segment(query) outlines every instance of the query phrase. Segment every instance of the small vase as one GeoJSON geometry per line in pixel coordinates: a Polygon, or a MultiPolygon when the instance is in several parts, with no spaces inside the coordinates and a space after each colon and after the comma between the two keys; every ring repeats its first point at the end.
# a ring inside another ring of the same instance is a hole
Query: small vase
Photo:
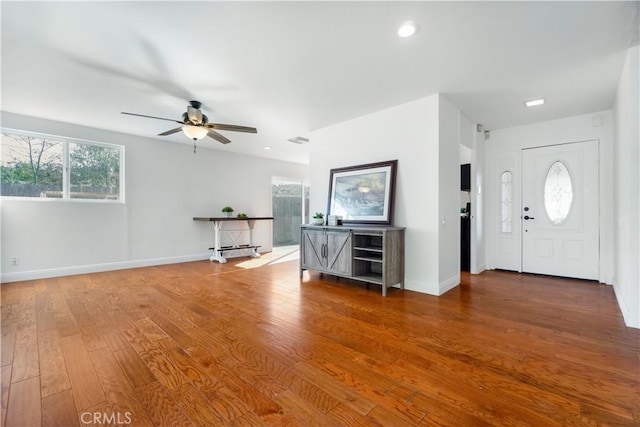
{"type": "Polygon", "coordinates": [[[223,212],[224,216],[228,218],[231,217],[232,213],[233,212],[223,212]]]}

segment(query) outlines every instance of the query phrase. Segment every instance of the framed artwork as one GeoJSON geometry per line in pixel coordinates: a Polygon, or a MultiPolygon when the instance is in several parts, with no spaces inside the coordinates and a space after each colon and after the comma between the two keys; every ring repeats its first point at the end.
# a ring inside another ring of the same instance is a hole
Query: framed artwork
{"type": "Polygon", "coordinates": [[[328,215],[338,215],[342,217],[342,222],[346,224],[369,224],[392,225],[393,221],[393,213],[397,164],[397,160],[380,162],[340,168],[330,169],[329,198],[327,211],[328,215]]]}

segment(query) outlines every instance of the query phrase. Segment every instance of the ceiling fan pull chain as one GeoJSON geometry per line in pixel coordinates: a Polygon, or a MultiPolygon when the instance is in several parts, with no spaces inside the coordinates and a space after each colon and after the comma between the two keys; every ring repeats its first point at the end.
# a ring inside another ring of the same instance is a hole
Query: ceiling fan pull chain
{"type": "Polygon", "coordinates": [[[196,142],[194,138],[194,154],[196,154],[196,142]]]}

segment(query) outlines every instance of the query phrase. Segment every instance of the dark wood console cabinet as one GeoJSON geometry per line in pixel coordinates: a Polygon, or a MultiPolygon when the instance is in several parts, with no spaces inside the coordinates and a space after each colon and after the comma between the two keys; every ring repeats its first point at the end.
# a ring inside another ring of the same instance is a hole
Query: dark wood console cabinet
{"type": "Polygon", "coordinates": [[[404,228],[400,227],[374,226],[328,226],[302,225],[301,231],[300,270],[301,277],[304,270],[315,270],[320,272],[370,283],[382,285],[382,295],[386,296],[388,288],[397,285],[404,290],[404,228]]]}

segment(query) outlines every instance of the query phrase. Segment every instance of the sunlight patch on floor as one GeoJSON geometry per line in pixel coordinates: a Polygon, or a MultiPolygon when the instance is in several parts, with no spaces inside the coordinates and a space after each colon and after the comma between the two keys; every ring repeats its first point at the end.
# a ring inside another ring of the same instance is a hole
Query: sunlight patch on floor
{"type": "Polygon", "coordinates": [[[294,246],[274,247],[272,251],[267,253],[261,254],[261,257],[256,259],[252,259],[236,264],[236,267],[244,268],[247,269],[260,267],[265,265],[274,264],[295,260],[299,259],[299,246],[294,246]]]}

